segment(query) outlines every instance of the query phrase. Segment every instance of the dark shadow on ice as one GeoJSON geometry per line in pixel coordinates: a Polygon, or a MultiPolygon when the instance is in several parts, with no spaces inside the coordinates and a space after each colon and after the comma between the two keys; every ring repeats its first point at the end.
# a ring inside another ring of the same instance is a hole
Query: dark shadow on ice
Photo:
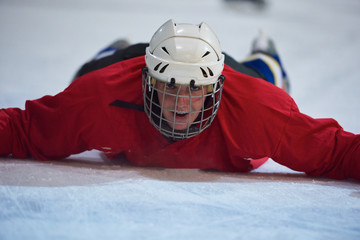
{"type": "Polygon", "coordinates": [[[66,159],[53,161],[40,161],[33,159],[23,159],[1,158],[0,171],[1,176],[0,181],[0,185],[25,186],[61,187],[62,186],[82,186],[98,184],[119,183],[122,181],[155,180],[173,182],[205,182],[214,183],[216,182],[233,183],[278,182],[316,184],[349,188],[359,187],[359,182],[349,180],[343,181],[337,181],[326,178],[317,178],[309,177],[302,173],[261,172],[239,173],[230,173],[211,170],[187,169],[166,169],[160,168],[138,167],[133,165],[124,158],[119,158],[110,160],[100,153],[100,157],[71,157],[66,159]]]}

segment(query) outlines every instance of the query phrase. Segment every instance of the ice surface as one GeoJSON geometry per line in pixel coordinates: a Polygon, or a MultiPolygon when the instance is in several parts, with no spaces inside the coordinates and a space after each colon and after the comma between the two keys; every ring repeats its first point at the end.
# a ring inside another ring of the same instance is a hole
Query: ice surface
{"type": "MultiPolygon", "coordinates": [[[[0,158],[0,239],[356,239],[360,239],[360,186],[358,182],[307,177],[270,161],[253,173],[245,174],[234,174],[193,170],[182,170],[132,167],[126,161],[112,162],[102,158],[99,152],[93,151],[77,155],[63,161],[47,162],[0,158]]],[[[67,86],[78,67],[93,56],[100,49],[118,38],[128,38],[132,43],[148,41],[157,27],[170,18],[183,22],[207,22],[217,33],[225,51],[240,60],[249,53],[252,39],[261,28],[274,39],[290,78],[292,87],[292,95],[302,111],[314,117],[334,117],[348,131],[359,133],[360,73],[360,2],[356,0],[302,0],[269,0],[266,9],[256,9],[248,5],[228,5],[219,0],[190,1],[136,0],[132,1],[110,0],[62,0],[57,1],[35,0],[0,0],[0,107],[24,107],[24,101],[59,92],[67,86]]]]}

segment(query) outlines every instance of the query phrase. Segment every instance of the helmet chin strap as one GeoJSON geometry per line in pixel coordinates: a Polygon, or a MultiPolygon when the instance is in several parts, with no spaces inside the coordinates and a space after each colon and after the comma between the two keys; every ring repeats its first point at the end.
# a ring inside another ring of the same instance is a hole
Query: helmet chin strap
{"type": "Polygon", "coordinates": [[[167,121],[163,121],[162,128],[163,130],[171,133],[174,131],[177,137],[163,134],[163,136],[169,140],[171,142],[175,142],[186,139],[189,134],[199,132],[200,129],[194,124],[192,124],[189,128],[182,130],[173,130],[173,128],[168,125],[167,121]],[[180,136],[182,135],[183,137],[180,136]]]}

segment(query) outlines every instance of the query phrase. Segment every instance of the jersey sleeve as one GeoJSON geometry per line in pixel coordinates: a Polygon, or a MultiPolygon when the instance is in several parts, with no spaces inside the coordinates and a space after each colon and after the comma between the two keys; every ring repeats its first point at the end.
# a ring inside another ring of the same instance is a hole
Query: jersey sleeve
{"type": "Polygon", "coordinates": [[[63,158],[89,149],[89,139],[87,136],[92,130],[92,128],[102,115],[101,110],[101,99],[97,98],[97,94],[96,85],[86,84],[86,81],[77,81],[72,84],[64,91],[54,96],[45,96],[37,100],[25,102],[25,110],[14,108],[4,109],[0,110],[0,155],[12,155],[19,158],[24,158],[32,156],[42,160],[63,158]]]}
{"type": "Polygon", "coordinates": [[[305,172],[309,175],[314,176],[323,176],[338,179],[351,178],[360,179],[360,136],[344,131],[342,127],[333,119],[315,119],[301,113],[298,109],[295,103],[293,103],[290,117],[276,152],[272,158],[277,162],[294,170],[305,172]]]}
{"type": "Polygon", "coordinates": [[[25,111],[17,108],[0,109],[0,156],[11,154],[15,157],[22,158],[31,156],[41,160],[62,158],[88,150],[96,149],[98,150],[114,148],[120,152],[133,143],[131,135],[135,128],[136,113],[125,108],[115,108],[110,105],[116,100],[120,100],[142,105],[141,84],[141,69],[145,64],[144,57],[140,56],[105,67],[88,73],[76,79],[65,90],[54,96],[45,96],[39,99],[25,102],[25,111]]]}

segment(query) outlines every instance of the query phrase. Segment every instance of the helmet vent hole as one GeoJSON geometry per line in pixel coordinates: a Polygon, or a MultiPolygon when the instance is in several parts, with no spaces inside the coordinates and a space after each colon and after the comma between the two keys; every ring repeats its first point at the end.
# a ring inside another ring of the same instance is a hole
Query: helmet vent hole
{"type": "Polygon", "coordinates": [[[154,70],[157,71],[162,63],[161,62],[155,66],[154,70]]]}
{"type": "Polygon", "coordinates": [[[211,53],[208,51],[201,57],[203,58],[211,53]]]}
{"type": "Polygon", "coordinates": [[[210,76],[214,76],[214,75],[211,69],[209,67],[206,69],[208,69],[210,76]]]}
{"type": "Polygon", "coordinates": [[[159,72],[162,73],[166,70],[165,69],[170,65],[168,64],[167,64],[161,68],[159,72]]]}
{"type": "Polygon", "coordinates": [[[200,67],[201,70],[204,77],[207,78],[208,76],[208,75],[204,69],[200,67]]]}
{"type": "Polygon", "coordinates": [[[170,55],[167,49],[165,48],[167,47],[162,47],[162,50],[168,54],[169,55],[170,55]]]}

